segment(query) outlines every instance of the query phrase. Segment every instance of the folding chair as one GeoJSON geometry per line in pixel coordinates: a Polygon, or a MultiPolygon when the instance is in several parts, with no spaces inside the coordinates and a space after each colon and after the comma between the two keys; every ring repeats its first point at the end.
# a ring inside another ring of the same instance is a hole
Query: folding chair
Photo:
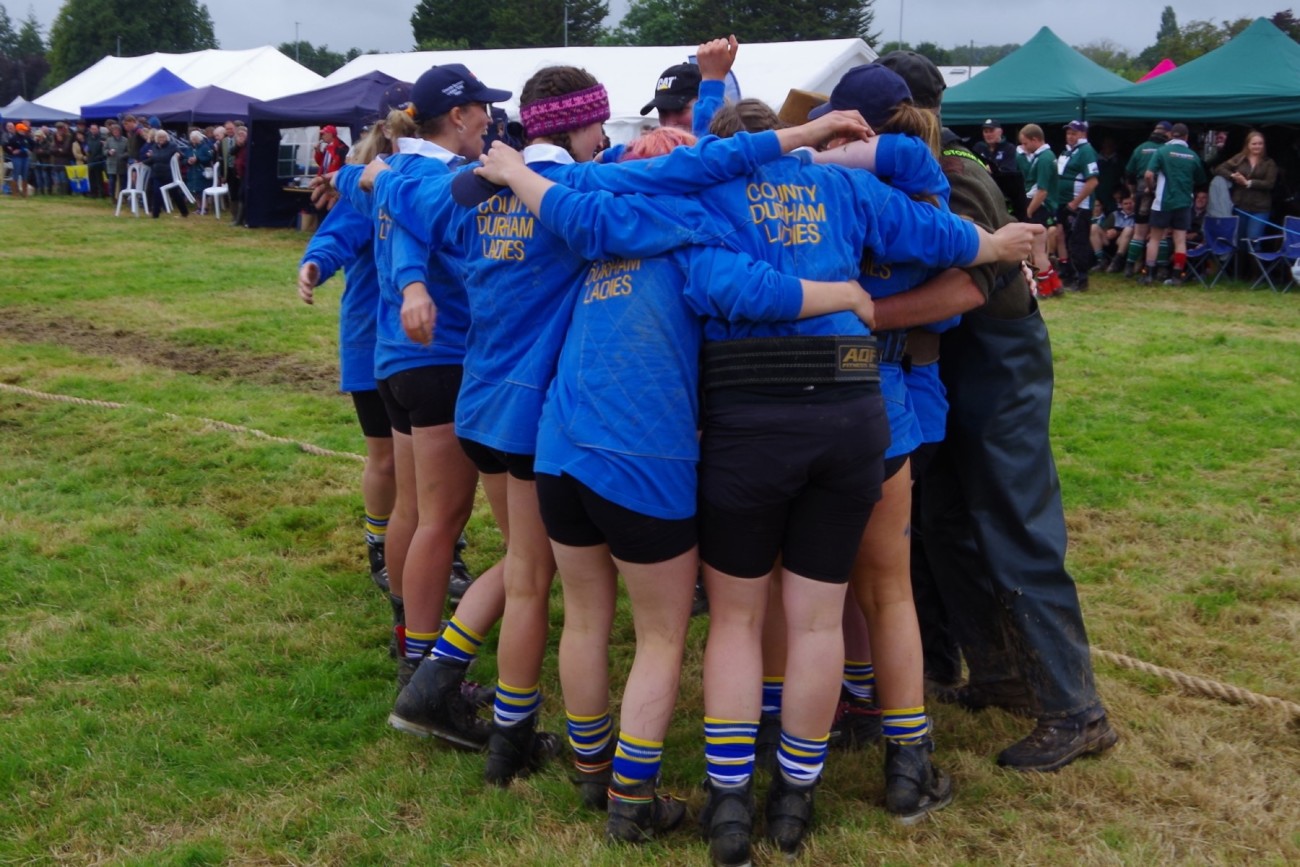
{"type": "Polygon", "coordinates": [[[213,162],[213,170],[212,185],[202,190],[202,197],[201,212],[206,212],[208,199],[212,199],[215,217],[221,219],[221,200],[224,196],[229,204],[229,192],[228,183],[224,183],[222,179],[222,168],[220,158],[213,162]]]}
{"type": "Polygon", "coordinates": [[[1239,220],[1238,216],[1222,217],[1210,217],[1206,216],[1203,226],[1203,243],[1186,252],[1188,268],[1204,287],[1212,288],[1227,270],[1237,251],[1237,244],[1236,240],[1239,220]],[[1218,269],[1211,281],[1206,283],[1206,272],[1211,261],[1218,261],[1218,269]]]}
{"type": "Polygon", "coordinates": [[[180,163],[181,156],[179,152],[172,155],[170,163],[170,168],[172,180],[168,184],[161,186],[159,193],[166,211],[171,214],[172,206],[168,191],[175,188],[180,190],[190,204],[195,204],[194,196],[189,190],[184,178],[180,163]]]}
{"type": "Polygon", "coordinates": [[[1252,285],[1252,290],[1262,282],[1266,282],[1274,292],[1287,292],[1294,281],[1291,269],[1291,262],[1300,259],[1300,217],[1288,216],[1284,219],[1283,234],[1262,237],[1248,241],[1248,251],[1260,269],[1260,275],[1252,285]],[[1268,251],[1259,249],[1262,242],[1280,240],[1280,245],[1276,250],[1268,251]],[[1282,268],[1281,277],[1276,283],[1274,279],[1279,268],[1282,268]]]}
{"type": "Polygon", "coordinates": [[[115,216],[120,216],[124,197],[129,202],[132,214],[139,217],[139,210],[148,211],[147,190],[150,172],[148,166],[142,163],[136,163],[129,166],[127,174],[127,182],[124,188],[119,193],[115,212],[115,216]]]}

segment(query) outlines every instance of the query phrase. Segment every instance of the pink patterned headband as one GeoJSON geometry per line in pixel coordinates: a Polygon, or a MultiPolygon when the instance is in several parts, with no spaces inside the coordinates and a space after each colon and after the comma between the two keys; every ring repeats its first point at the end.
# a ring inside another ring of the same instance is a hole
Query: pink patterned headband
{"type": "Polygon", "coordinates": [[[528,139],[579,129],[593,123],[603,122],[611,117],[608,96],[603,85],[599,84],[584,90],[542,99],[521,108],[521,119],[528,139]]]}

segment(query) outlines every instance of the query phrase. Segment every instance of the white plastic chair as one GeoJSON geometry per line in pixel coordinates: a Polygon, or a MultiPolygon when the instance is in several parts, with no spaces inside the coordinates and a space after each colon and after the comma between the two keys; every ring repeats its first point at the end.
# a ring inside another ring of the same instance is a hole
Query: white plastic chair
{"type": "Polygon", "coordinates": [[[126,186],[119,193],[115,212],[115,216],[120,216],[124,197],[129,202],[132,214],[138,217],[140,210],[148,211],[147,196],[147,189],[150,172],[148,166],[142,163],[134,163],[128,167],[126,186]]]}
{"type": "Polygon", "coordinates": [[[195,200],[186,183],[180,164],[181,154],[178,152],[173,154],[170,163],[170,169],[172,178],[171,182],[161,187],[159,191],[165,208],[168,213],[172,213],[172,206],[168,191],[175,188],[180,190],[190,204],[194,204],[195,200]]]}
{"type": "Polygon", "coordinates": [[[216,219],[221,219],[221,198],[225,197],[229,206],[229,192],[228,183],[224,183],[221,176],[222,172],[221,161],[218,157],[213,164],[213,170],[212,185],[202,191],[201,213],[206,213],[209,197],[212,201],[216,219]]]}

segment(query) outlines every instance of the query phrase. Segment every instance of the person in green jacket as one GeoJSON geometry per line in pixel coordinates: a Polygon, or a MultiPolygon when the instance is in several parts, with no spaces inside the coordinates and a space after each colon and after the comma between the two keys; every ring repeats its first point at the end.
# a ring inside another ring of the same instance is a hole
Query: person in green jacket
{"type": "MultiPolygon", "coordinates": [[[[1048,232],[1047,249],[1055,249],[1056,215],[1058,210],[1056,157],[1046,143],[1042,128],[1036,124],[1027,124],[1020,128],[1017,161],[1024,181],[1026,201],[1025,210],[1027,221],[1045,226],[1048,232]]],[[[1049,266],[1046,270],[1035,272],[1039,298],[1050,298],[1063,294],[1062,283],[1054,267],[1049,266]]]]}
{"type": "Polygon", "coordinates": [[[1145,257],[1145,246],[1148,233],[1154,190],[1148,188],[1145,179],[1145,169],[1154,153],[1168,141],[1172,130],[1172,124],[1166,121],[1160,121],[1155,124],[1148,140],[1140,144],[1133,152],[1125,167],[1124,173],[1136,194],[1135,222],[1134,231],[1125,257],[1124,276],[1130,278],[1138,271],[1145,257]]]}
{"type": "Polygon", "coordinates": [[[1099,182],[1098,155],[1087,139],[1088,123],[1082,120],[1075,120],[1066,125],[1067,148],[1058,160],[1060,167],[1057,194],[1060,203],[1058,221],[1062,228],[1065,256],[1059,260],[1059,268],[1069,281],[1065,287],[1067,291],[1087,291],[1093,255],[1090,240],[1092,197],[1099,182]]]}
{"type": "Polygon", "coordinates": [[[1154,189],[1149,232],[1146,249],[1147,272],[1139,281],[1146,286],[1154,282],[1159,245],[1167,231],[1172,231],[1174,252],[1172,257],[1173,277],[1164,281],[1168,285],[1182,284],[1186,279],[1186,247],[1187,233],[1191,225],[1191,208],[1195,187],[1207,184],[1205,169],[1199,157],[1187,144],[1188,129],[1185,124],[1177,123],[1173,125],[1170,141],[1158,149],[1150,160],[1144,174],[1148,188],[1154,189]]]}

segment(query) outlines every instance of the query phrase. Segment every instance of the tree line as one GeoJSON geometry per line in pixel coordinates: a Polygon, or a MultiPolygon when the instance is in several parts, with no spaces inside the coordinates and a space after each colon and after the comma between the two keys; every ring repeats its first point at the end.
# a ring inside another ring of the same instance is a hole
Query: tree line
{"type": "MultiPolygon", "coordinates": [[[[609,9],[606,0],[497,0],[489,5],[476,0],[417,0],[410,19],[415,50],[512,48],[569,45],[687,45],[699,42],[701,35],[737,32],[747,42],[782,41],[860,37],[881,54],[900,47],[915,50],[941,65],[989,66],[1020,47],[1019,43],[942,47],[930,41],[917,44],[882,42],[874,27],[873,0],[633,0],[625,17],[611,28],[603,25],[609,9]]],[[[0,106],[21,95],[29,99],[83,71],[106,55],[133,56],[159,51],[179,53],[218,47],[208,6],[198,0],[171,0],[157,4],[142,4],[135,0],[65,0],[49,30],[48,43],[32,11],[17,26],[0,3],[0,106]]],[[[1173,6],[1165,6],[1153,44],[1134,54],[1107,39],[1074,47],[1096,63],[1134,81],[1166,57],[1180,65],[1217,48],[1241,32],[1253,19],[1243,17],[1222,23],[1197,19],[1180,25],[1173,6]]],[[[278,49],[319,74],[326,76],[363,52],[355,47],[342,52],[304,41],[280,43],[278,49]]],[[[1300,42],[1300,21],[1288,8],[1271,15],[1272,23],[1300,42]]]]}

